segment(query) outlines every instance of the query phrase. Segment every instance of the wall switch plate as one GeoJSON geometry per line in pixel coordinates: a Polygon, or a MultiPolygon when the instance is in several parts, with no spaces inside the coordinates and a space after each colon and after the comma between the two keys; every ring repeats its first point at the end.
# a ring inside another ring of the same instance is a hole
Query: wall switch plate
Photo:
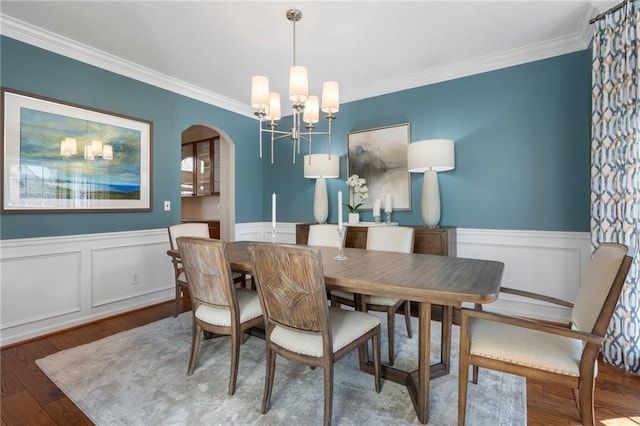
{"type": "Polygon", "coordinates": [[[164,201],[164,211],[170,211],[171,209],[171,202],[169,201],[164,201]]]}

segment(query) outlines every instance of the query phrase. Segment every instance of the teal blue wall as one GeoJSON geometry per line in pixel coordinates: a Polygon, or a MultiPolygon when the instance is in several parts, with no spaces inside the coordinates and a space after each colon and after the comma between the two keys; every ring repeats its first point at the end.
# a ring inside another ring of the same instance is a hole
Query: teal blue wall
{"type": "MultiPolygon", "coordinates": [[[[359,101],[343,104],[334,125],[333,153],[341,156],[341,177],[327,181],[330,201],[329,221],[337,221],[337,190],[346,191],[346,145],[348,132],[409,122],[412,141],[431,138],[450,138],[456,142],[456,170],[439,174],[442,202],[442,224],[468,228],[567,231],[589,231],[590,95],[590,52],[585,51],[359,101]]],[[[303,177],[301,156],[295,165],[291,163],[291,142],[277,141],[275,164],[271,166],[266,142],[264,159],[257,157],[257,123],[252,119],[21,43],[2,36],[0,85],[10,88],[153,121],[153,212],[21,214],[3,214],[0,226],[0,238],[5,239],[160,228],[179,221],[180,133],[193,124],[211,125],[224,130],[236,145],[236,223],[270,221],[271,192],[278,193],[278,220],[282,222],[312,222],[314,181],[303,177]],[[174,207],[170,213],[162,210],[163,200],[170,200],[174,207]]],[[[412,211],[394,212],[394,220],[409,225],[421,225],[420,206],[422,175],[412,174],[412,211]]],[[[315,138],[314,153],[326,149],[326,138],[315,138]]],[[[363,220],[371,220],[371,210],[362,213],[363,220]]]]}
{"type": "MultiPolygon", "coordinates": [[[[469,228],[589,232],[591,69],[589,50],[575,53],[341,105],[341,109],[334,124],[333,152],[341,156],[341,179],[328,180],[330,207],[329,221],[337,221],[337,191],[342,190],[346,195],[346,141],[348,132],[410,122],[410,141],[435,138],[446,138],[455,140],[456,169],[439,175],[442,209],[441,224],[469,228]]],[[[278,219],[286,222],[312,221],[313,180],[299,178],[302,174],[302,164],[290,165],[290,143],[279,142],[276,165],[265,164],[265,186],[278,193],[278,204],[287,208],[278,208],[278,219]]],[[[422,175],[412,173],[412,211],[396,212],[392,219],[406,225],[422,225],[420,210],[422,175]]],[[[314,145],[314,152],[321,152],[325,143],[320,139],[314,145]]],[[[360,213],[363,220],[372,220],[371,210],[360,213]]],[[[264,219],[269,220],[267,208],[264,219]]],[[[271,200],[264,198],[267,207],[271,200]]]]}
{"type": "Polygon", "coordinates": [[[253,222],[262,220],[262,164],[255,154],[256,144],[255,120],[146,84],[7,38],[0,38],[0,85],[13,89],[153,121],[153,140],[152,153],[153,169],[152,190],[153,212],[66,213],[3,214],[0,226],[0,239],[6,239],[161,228],[180,221],[179,169],[181,133],[193,124],[211,125],[224,130],[236,146],[236,157],[242,159],[243,167],[236,170],[236,222],[253,222]],[[163,211],[163,200],[171,201],[173,208],[170,212],[163,211]]]}

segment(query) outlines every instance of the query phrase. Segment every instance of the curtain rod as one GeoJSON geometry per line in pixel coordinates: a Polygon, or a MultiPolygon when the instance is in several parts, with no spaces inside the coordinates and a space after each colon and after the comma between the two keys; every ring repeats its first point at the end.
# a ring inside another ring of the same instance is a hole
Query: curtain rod
{"type": "Polygon", "coordinates": [[[596,17],[592,18],[589,22],[589,24],[592,24],[601,19],[625,6],[626,4],[634,0],[624,0],[623,2],[617,5],[612,7],[606,11],[597,15],[596,17]]]}

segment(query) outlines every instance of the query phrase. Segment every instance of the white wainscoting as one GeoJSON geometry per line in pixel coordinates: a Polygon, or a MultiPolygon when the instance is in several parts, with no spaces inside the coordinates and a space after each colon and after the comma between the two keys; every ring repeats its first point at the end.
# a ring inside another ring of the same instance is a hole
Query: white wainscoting
{"type": "MultiPolygon", "coordinates": [[[[575,298],[588,262],[591,256],[589,233],[561,232],[464,229],[458,228],[457,233],[457,257],[475,258],[502,261],[505,265],[502,286],[534,292],[570,301],[575,298]]],[[[569,322],[569,309],[507,294],[501,294],[497,302],[485,305],[485,310],[542,319],[557,322],[569,322]]]]}
{"type": "MultiPolygon", "coordinates": [[[[154,230],[0,241],[1,280],[0,285],[0,345],[3,346],[127,311],[173,299],[174,295],[173,270],[166,251],[169,247],[167,232],[165,228],[154,230]]],[[[457,256],[497,260],[505,263],[503,286],[538,292],[569,300],[575,296],[590,253],[590,235],[585,233],[457,229],[457,256]]],[[[561,322],[568,321],[568,311],[540,302],[531,302],[509,295],[502,295],[497,303],[486,305],[485,309],[561,322]]],[[[235,240],[272,241],[270,222],[235,224],[235,240]]],[[[276,242],[295,243],[295,223],[278,223],[276,242]]]]}
{"type": "Polygon", "coordinates": [[[0,241],[1,280],[0,287],[1,308],[0,315],[0,342],[2,346],[120,313],[169,300],[174,297],[173,267],[165,251],[169,248],[167,229],[141,231],[11,240],[0,241]]]}

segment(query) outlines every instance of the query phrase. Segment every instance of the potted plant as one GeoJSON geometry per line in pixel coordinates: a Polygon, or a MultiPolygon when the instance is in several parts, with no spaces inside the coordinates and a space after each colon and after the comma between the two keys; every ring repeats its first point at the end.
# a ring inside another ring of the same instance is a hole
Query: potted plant
{"type": "Polygon", "coordinates": [[[349,187],[349,203],[344,205],[349,209],[349,223],[359,223],[359,213],[358,208],[363,205],[368,197],[368,188],[366,185],[366,180],[360,177],[356,174],[352,174],[346,181],[347,186],[349,187]]]}

